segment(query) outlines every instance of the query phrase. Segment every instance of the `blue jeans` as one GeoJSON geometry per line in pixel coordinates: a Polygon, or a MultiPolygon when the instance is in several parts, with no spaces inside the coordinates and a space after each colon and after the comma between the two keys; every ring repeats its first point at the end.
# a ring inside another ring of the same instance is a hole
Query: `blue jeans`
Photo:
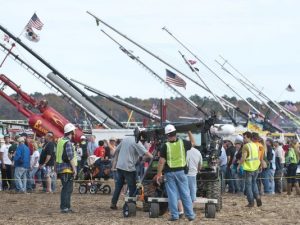
{"type": "Polygon", "coordinates": [[[221,191],[223,194],[224,192],[225,194],[226,184],[225,180],[226,172],[227,165],[222,165],[224,166],[220,166],[221,180],[221,191]]]}
{"type": "Polygon", "coordinates": [[[250,204],[253,204],[254,202],[254,198],[257,199],[259,199],[259,194],[257,185],[257,181],[258,171],[248,172],[250,171],[245,171],[245,184],[247,199],[250,204]]]}
{"type": "Polygon", "coordinates": [[[51,191],[54,192],[56,191],[56,185],[57,177],[56,173],[53,173],[51,176],[51,191]]]}
{"type": "Polygon", "coordinates": [[[62,186],[60,199],[61,199],[60,205],[60,209],[63,210],[72,208],[71,207],[71,197],[73,190],[73,174],[69,173],[61,173],[63,174],[59,174],[61,180],[62,186]]]}
{"type": "Polygon", "coordinates": [[[184,209],[185,216],[192,219],[196,217],[193,210],[193,206],[189,190],[188,181],[188,179],[186,175],[183,170],[179,170],[181,171],[169,172],[165,172],[166,183],[165,185],[168,196],[168,206],[171,216],[174,220],[179,218],[178,205],[178,199],[181,199],[184,209]]]}
{"type": "Polygon", "coordinates": [[[233,172],[231,168],[227,167],[226,170],[226,176],[227,182],[226,182],[228,185],[228,191],[229,193],[233,193],[237,192],[235,182],[233,175],[233,173],[231,172],[233,172]]]}
{"type": "Polygon", "coordinates": [[[191,199],[193,203],[196,199],[197,184],[196,183],[196,176],[187,176],[188,178],[188,182],[190,193],[191,199]]]}
{"type": "Polygon", "coordinates": [[[266,168],[268,169],[263,169],[262,173],[261,171],[261,176],[262,180],[261,180],[264,187],[264,189],[263,187],[264,193],[268,194],[271,193],[270,190],[270,175],[271,177],[270,169],[266,168]]]}
{"type": "Polygon", "coordinates": [[[16,190],[20,192],[26,192],[27,175],[27,169],[23,167],[15,167],[15,180],[16,190]]]}
{"type": "Polygon", "coordinates": [[[38,170],[38,167],[34,167],[32,170],[28,170],[29,176],[29,178],[27,182],[27,190],[33,190],[34,188],[35,182],[34,177],[35,179],[35,175],[38,170]]]}
{"type": "Polygon", "coordinates": [[[128,186],[129,192],[129,197],[133,197],[136,196],[136,171],[131,171],[131,172],[118,169],[117,170],[118,176],[117,174],[116,179],[115,188],[111,203],[114,205],[116,205],[119,198],[120,193],[125,183],[125,179],[126,181],[128,186]]]}
{"type": "Polygon", "coordinates": [[[269,172],[269,189],[270,193],[273,193],[271,194],[275,193],[275,183],[274,179],[275,171],[274,169],[270,169],[269,172]]]}
{"type": "Polygon", "coordinates": [[[239,175],[237,171],[237,166],[232,165],[231,170],[231,176],[233,180],[232,181],[233,189],[235,193],[243,192],[244,187],[243,189],[241,186],[239,175]]]}

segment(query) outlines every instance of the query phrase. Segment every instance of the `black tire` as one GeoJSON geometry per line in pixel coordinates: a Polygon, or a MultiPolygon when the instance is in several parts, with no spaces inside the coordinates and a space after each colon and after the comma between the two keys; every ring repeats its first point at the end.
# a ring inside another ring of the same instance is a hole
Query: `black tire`
{"type": "Polygon", "coordinates": [[[208,218],[215,218],[216,210],[216,205],[211,203],[207,203],[206,205],[205,203],[205,217],[208,218]]]}
{"type": "Polygon", "coordinates": [[[167,212],[168,208],[168,203],[166,202],[162,202],[160,203],[159,204],[159,215],[161,216],[165,214],[167,212]]]}
{"type": "Polygon", "coordinates": [[[110,194],[111,192],[111,187],[108,185],[104,185],[101,189],[104,195],[105,194],[110,194]]]}
{"type": "Polygon", "coordinates": [[[79,193],[82,194],[86,194],[87,192],[87,188],[86,184],[80,184],[79,188],[78,189],[79,193]]]}
{"type": "Polygon", "coordinates": [[[98,190],[98,188],[96,184],[92,184],[89,189],[90,194],[96,194],[98,190]]]}
{"type": "Polygon", "coordinates": [[[222,208],[222,202],[221,187],[221,183],[220,179],[218,180],[212,181],[208,181],[206,185],[207,187],[206,191],[207,193],[207,198],[216,199],[218,200],[218,203],[216,205],[216,211],[219,212],[222,208]]]}
{"type": "Polygon", "coordinates": [[[123,206],[123,216],[126,217],[131,217],[136,216],[136,204],[133,202],[127,202],[127,203],[125,202],[123,206]]]}
{"type": "Polygon", "coordinates": [[[150,203],[149,216],[151,218],[158,218],[160,213],[159,204],[160,203],[150,203]]]}

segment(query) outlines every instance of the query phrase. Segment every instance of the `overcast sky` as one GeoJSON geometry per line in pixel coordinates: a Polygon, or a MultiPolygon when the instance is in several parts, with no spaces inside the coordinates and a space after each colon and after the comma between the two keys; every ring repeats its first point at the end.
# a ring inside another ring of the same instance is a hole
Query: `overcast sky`
{"type": "MultiPolygon", "coordinates": [[[[220,69],[214,60],[219,58],[220,54],[225,57],[243,74],[274,100],[286,100],[299,101],[300,83],[300,13],[300,1],[294,0],[189,0],[154,0],[150,1],[132,0],[92,0],[80,0],[47,1],[29,0],[23,1],[9,0],[0,0],[0,23],[11,32],[18,36],[35,11],[45,25],[42,30],[37,32],[40,36],[40,41],[36,43],[30,42],[21,34],[21,40],[67,77],[76,79],[109,94],[124,97],[132,96],[142,98],[175,96],[166,89],[144,69],[118,49],[118,46],[105,36],[99,29],[104,30],[112,36],[161,76],[165,78],[165,70],[166,66],[127,41],[102,24],[97,27],[94,19],[85,12],[88,10],[138,43],[178,68],[194,79],[200,82],[198,78],[187,68],[177,50],[182,51],[188,59],[195,59],[187,52],[165,32],[161,28],[165,26],[223,79],[244,97],[253,97],[249,92],[220,69]],[[290,92],[284,91],[288,84],[292,85],[296,92],[290,92]]],[[[52,91],[17,64],[10,57],[0,69],[0,73],[5,74],[29,93],[37,92],[48,93],[52,91]]],[[[200,74],[210,89],[220,95],[234,96],[234,93],[215,77],[198,62],[197,66],[200,70],[200,74]]],[[[51,71],[25,52],[21,46],[17,46],[13,51],[24,59],[45,76],[51,71]]],[[[186,97],[196,94],[203,96],[210,96],[209,94],[185,79],[187,83],[187,89],[178,88],[186,97]]],[[[5,56],[4,52],[0,52],[1,62],[5,56]]],[[[1,43],[4,43],[1,31],[1,43]]]]}

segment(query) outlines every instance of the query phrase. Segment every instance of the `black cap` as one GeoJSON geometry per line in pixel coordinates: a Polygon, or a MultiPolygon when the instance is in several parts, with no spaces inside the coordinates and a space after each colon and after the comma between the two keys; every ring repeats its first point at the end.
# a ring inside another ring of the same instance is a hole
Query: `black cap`
{"type": "Polygon", "coordinates": [[[10,134],[6,134],[5,133],[4,138],[9,137],[10,139],[10,134]]]}
{"type": "Polygon", "coordinates": [[[24,132],[19,135],[22,137],[27,137],[28,135],[28,134],[24,132]]]}

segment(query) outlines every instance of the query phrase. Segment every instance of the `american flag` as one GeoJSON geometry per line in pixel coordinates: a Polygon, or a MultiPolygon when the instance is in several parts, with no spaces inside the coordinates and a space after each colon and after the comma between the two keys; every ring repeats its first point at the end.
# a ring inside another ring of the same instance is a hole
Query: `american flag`
{"type": "Polygon", "coordinates": [[[186,82],[181,78],[179,76],[172,72],[167,69],[166,70],[166,82],[170,84],[174,84],[173,85],[186,88],[186,82]]]}
{"type": "Polygon", "coordinates": [[[44,24],[41,21],[36,14],[35,12],[33,15],[26,26],[27,27],[33,28],[32,27],[38,30],[41,30],[44,24]]]}

